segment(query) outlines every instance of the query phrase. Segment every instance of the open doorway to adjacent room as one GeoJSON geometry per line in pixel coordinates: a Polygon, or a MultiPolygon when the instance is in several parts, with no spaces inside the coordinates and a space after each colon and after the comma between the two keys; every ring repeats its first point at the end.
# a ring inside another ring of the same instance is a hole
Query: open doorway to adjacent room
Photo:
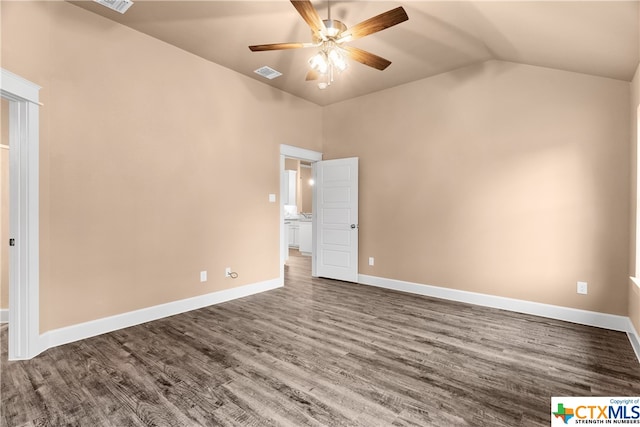
{"type": "Polygon", "coordinates": [[[299,257],[310,257],[313,261],[314,249],[314,236],[313,225],[315,188],[313,164],[322,159],[322,153],[283,144],[280,149],[280,164],[281,186],[280,196],[281,216],[281,231],[280,235],[281,245],[281,277],[284,278],[284,269],[289,259],[289,255],[299,257]]]}
{"type": "Polygon", "coordinates": [[[312,169],[311,162],[292,158],[285,158],[285,191],[282,200],[284,210],[285,232],[285,241],[287,245],[289,255],[300,256],[312,256],[313,252],[311,226],[312,226],[313,210],[312,206],[314,181],[312,175],[312,169]]]}
{"type": "Polygon", "coordinates": [[[297,237],[298,253],[311,256],[311,276],[354,282],[358,282],[358,161],[358,157],[322,160],[322,153],[282,144],[280,154],[281,188],[280,247],[281,251],[280,274],[284,285],[284,274],[286,262],[289,256],[290,241],[294,249],[297,237]],[[300,172],[300,164],[311,165],[311,178],[305,182],[311,190],[311,215],[300,215],[297,196],[300,172]],[[291,222],[298,226],[297,235],[290,236],[291,228],[291,222]],[[304,233],[310,234],[309,242],[304,241],[305,237],[304,233]]]}
{"type": "Polygon", "coordinates": [[[0,109],[1,120],[0,121],[0,323],[8,323],[9,296],[9,251],[5,244],[8,240],[9,232],[9,101],[2,98],[0,109]]]}
{"type": "Polygon", "coordinates": [[[3,230],[0,243],[2,247],[0,252],[8,257],[8,268],[3,267],[4,277],[8,277],[8,305],[5,299],[5,294],[0,294],[0,300],[3,306],[7,306],[9,328],[7,334],[8,360],[30,359],[45,349],[39,331],[39,112],[41,105],[39,101],[40,86],[4,69],[0,69],[0,93],[2,100],[2,127],[4,131],[1,143],[11,148],[2,154],[7,155],[9,167],[1,170],[10,179],[3,179],[3,183],[8,190],[8,203],[2,205],[11,211],[1,219],[8,220],[7,234],[3,230]],[[11,142],[4,141],[5,137],[11,142]]]}

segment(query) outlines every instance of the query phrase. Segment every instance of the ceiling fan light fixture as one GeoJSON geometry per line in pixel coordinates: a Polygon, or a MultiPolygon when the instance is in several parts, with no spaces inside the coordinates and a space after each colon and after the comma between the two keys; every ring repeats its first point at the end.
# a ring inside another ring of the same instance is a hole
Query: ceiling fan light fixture
{"type": "Polygon", "coordinates": [[[320,51],[309,59],[309,64],[311,68],[321,74],[326,74],[328,70],[329,66],[329,62],[327,56],[327,55],[324,51],[320,51]]]}
{"type": "Polygon", "coordinates": [[[330,63],[334,67],[340,72],[344,71],[348,66],[347,62],[346,57],[338,47],[332,47],[329,51],[327,56],[330,63]]]}

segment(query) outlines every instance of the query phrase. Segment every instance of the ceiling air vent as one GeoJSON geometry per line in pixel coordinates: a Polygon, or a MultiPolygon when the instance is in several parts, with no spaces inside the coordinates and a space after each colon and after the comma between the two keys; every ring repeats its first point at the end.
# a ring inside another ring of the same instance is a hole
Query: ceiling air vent
{"type": "Polygon", "coordinates": [[[95,2],[107,7],[120,13],[124,14],[129,8],[133,3],[131,0],[94,0],[95,2]]]}
{"type": "Polygon", "coordinates": [[[254,72],[268,79],[273,79],[282,75],[282,73],[275,70],[267,66],[264,66],[256,70],[254,70],[254,72]]]}

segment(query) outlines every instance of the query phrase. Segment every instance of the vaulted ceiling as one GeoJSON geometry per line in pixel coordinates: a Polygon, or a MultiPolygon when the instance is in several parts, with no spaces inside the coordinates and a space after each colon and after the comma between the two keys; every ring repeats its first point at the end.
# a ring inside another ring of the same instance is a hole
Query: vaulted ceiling
{"type": "MultiPolygon", "coordinates": [[[[309,58],[318,50],[313,48],[252,53],[247,46],[256,44],[311,41],[310,29],[288,0],[234,1],[167,1],[135,0],[134,5],[123,15],[91,1],[72,2],[79,6],[257,80],[320,105],[326,105],[492,59],[528,64],[630,81],[639,62],[640,1],[425,1],[407,0],[399,2],[377,1],[331,1],[331,16],[350,27],[368,18],[402,5],[409,16],[409,21],[349,43],[392,61],[386,70],[380,71],[353,61],[328,89],[320,90],[315,82],[305,81],[309,58]],[[269,80],[253,72],[265,64],[281,72],[282,76],[269,80]]],[[[323,20],[327,18],[327,1],[312,1],[323,20]]]]}

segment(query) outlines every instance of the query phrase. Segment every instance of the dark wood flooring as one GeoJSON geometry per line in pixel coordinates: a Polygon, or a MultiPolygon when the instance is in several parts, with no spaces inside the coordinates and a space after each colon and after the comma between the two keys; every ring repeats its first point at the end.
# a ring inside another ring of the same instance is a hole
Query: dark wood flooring
{"type": "Polygon", "coordinates": [[[286,272],[286,287],[51,349],[30,361],[7,362],[7,326],[1,327],[1,426],[309,426],[546,426],[550,425],[550,396],[640,396],[640,365],[623,333],[342,282],[310,278],[309,258],[292,257],[286,272]]]}

